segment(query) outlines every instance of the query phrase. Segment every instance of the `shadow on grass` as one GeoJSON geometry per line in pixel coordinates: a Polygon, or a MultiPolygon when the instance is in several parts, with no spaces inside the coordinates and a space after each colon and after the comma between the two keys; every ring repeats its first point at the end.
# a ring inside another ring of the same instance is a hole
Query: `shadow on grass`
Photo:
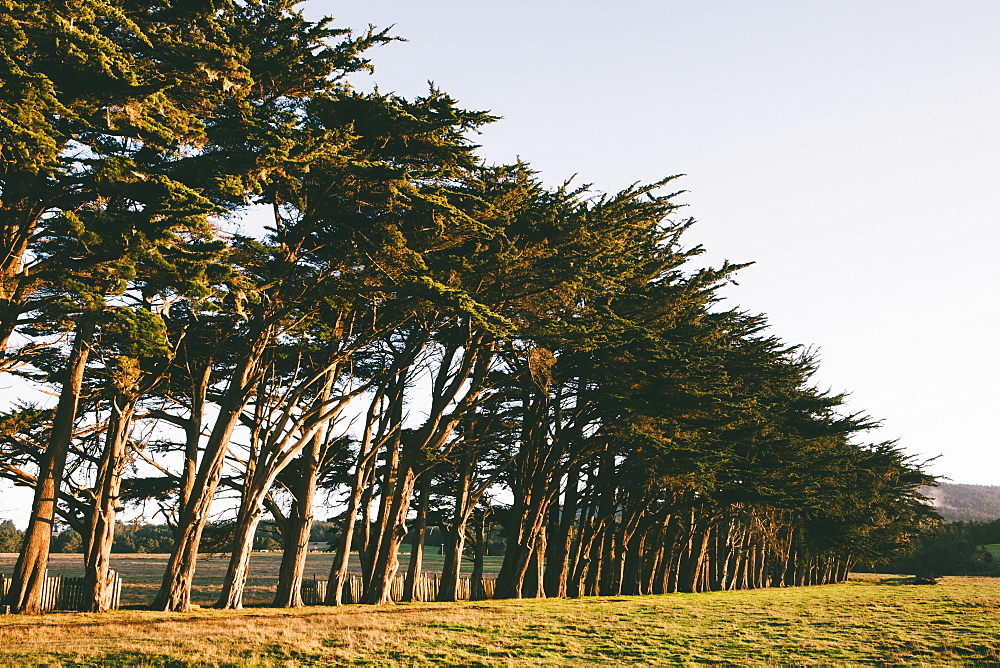
{"type": "Polygon", "coordinates": [[[897,577],[885,578],[879,580],[876,584],[883,585],[895,586],[904,585],[932,585],[937,584],[937,581],[933,578],[913,576],[901,576],[897,577]]]}

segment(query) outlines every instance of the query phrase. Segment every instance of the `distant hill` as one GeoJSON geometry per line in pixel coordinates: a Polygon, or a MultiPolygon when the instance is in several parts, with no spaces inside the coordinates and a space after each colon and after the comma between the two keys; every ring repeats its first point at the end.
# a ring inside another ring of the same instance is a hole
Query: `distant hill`
{"type": "Polygon", "coordinates": [[[922,488],[921,492],[932,499],[937,510],[946,521],[992,521],[1000,518],[1000,486],[972,485],[966,484],[942,483],[938,488],[922,488]]]}

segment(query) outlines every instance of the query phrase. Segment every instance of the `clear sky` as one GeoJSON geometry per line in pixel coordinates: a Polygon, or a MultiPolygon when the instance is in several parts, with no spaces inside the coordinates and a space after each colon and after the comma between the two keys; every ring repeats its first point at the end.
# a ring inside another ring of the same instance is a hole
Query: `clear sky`
{"type": "Polygon", "coordinates": [[[491,110],[505,118],[482,134],[482,154],[495,163],[525,158],[553,185],[573,175],[606,191],[680,172],[687,214],[698,219],[687,240],[706,246],[708,262],[755,260],[726,294],[746,310],[766,313],[779,337],[821,350],[820,386],[851,393],[849,407],[885,420],[879,438],[898,438],[906,451],[923,458],[941,455],[929,470],[961,483],[1000,484],[1000,439],[995,428],[1000,400],[997,387],[1000,274],[995,265],[1000,236],[1000,6],[997,0],[898,0],[818,2],[795,0],[654,0],[359,1],[308,0],[303,6],[309,16],[333,15],[339,24],[355,27],[395,25],[394,32],[409,41],[379,48],[372,54],[380,89],[411,96],[424,92],[429,79],[470,108],[491,110]]]}

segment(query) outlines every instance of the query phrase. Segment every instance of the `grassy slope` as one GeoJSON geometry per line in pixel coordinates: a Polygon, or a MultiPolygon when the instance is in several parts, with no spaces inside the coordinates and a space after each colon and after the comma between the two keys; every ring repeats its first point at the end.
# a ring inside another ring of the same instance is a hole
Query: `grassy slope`
{"type": "Polygon", "coordinates": [[[237,613],[201,610],[185,615],[126,611],[100,616],[75,613],[36,617],[0,616],[0,662],[81,665],[157,664],[197,662],[210,665],[288,665],[372,663],[551,664],[612,663],[726,663],[749,664],[942,663],[978,665],[1000,662],[1000,585],[989,578],[946,578],[937,586],[900,585],[898,579],[863,576],[844,585],[704,594],[562,600],[494,601],[477,603],[396,605],[384,607],[353,606],[339,610],[319,607],[295,611],[252,609],[237,613]]]}

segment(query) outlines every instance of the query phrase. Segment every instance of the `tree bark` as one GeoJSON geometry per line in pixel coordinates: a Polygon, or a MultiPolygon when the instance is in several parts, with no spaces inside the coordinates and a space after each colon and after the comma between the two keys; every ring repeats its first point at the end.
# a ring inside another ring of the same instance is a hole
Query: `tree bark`
{"type": "Polygon", "coordinates": [[[412,532],[411,550],[409,562],[404,583],[403,601],[415,601],[415,587],[421,575],[423,555],[425,544],[431,477],[428,472],[423,477],[418,490],[418,496],[415,501],[417,506],[417,516],[412,532]]]}
{"type": "Polygon", "coordinates": [[[470,578],[470,594],[471,600],[484,600],[486,596],[484,584],[484,560],[487,550],[488,535],[486,525],[489,512],[484,508],[475,524],[475,540],[473,558],[473,566],[470,578]]]}
{"type": "Polygon", "coordinates": [[[73,344],[66,366],[58,404],[53,419],[49,442],[40,463],[29,524],[23,542],[23,546],[12,575],[12,583],[6,600],[12,612],[28,614],[41,614],[41,596],[47,569],[52,532],[54,528],[57,501],[72,438],[83,378],[96,327],[97,312],[83,312],[78,321],[73,344]]]}
{"type": "Polygon", "coordinates": [[[112,581],[110,571],[110,559],[113,545],[122,473],[125,465],[130,427],[138,396],[116,393],[111,402],[111,411],[102,459],[96,479],[94,504],[88,522],[88,537],[86,541],[84,587],[84,594],[80,609],[89,612],[104,612],[112,608],[112,581]]]}
{"type": "Polygon", "coordinates": [[[389,496],[387,511],[384,516],[370,581],[361,602],[379,605],[393,602],[391,588],[392,582],[398,570],[398,550],[407,532],[405,521],[411,499],[416,477],[408,463],[401,463],[399,470],[394,477],[394,486],[384,492],[389,496]]]}
{"type": "Polygon", "coordinates": [[[259,362],[269,337],[265,331],[254,336],[231,379],[223,398],[197,474],[194,479],[188,501],[180,510],[173,549],[166,567],[160,589],[153,603],[153,608],[158,610],[184,612],[191,610],[190,593],[197,561],[200,541],[222,473],[231,437],[239,421],[241,413],[257,381],[259,362]]]}
{"type": "Polygon", "coordinates": [[[230,559],[223,582],[220,597],[213,607],[221,609],[239,610],[243,608],[243,596],[246,582],[249,572],[249,562],[252,551],[254,539],[262,514],[257,494],[243,503],[237,523],[236,534],[233,541],[230,559]]]}
{"type": "MultiPolygon", "coordinates": [[[[341,542],[331,567],[325,601],[327,605],[341,606],[343,602],[343,591],[348,579],[349,556],[354,546],[357,517],[359,510],[364,509],[365,532],[368,524],[367,506],[370,505],[371,483],[375,475],[376,457],[382,438],[377,438],[375,432],[382,396],[380,391],[369,405],[366,415],[363,437],[359,447],[352,484],[343,521],[341,542]]],[[[367,551],[367,540],[359,542],[359,558],[363,558],[367,551]]],[[[386,424],[379,437],[391,437],[393,427],[386,424]]]]}
{"type": "Polygon", "coordinates": [[[550,510],[546,559],[545,582],[546,596],[551,597],[566,597],[569,577],[571,542],[579,505],[579,468],[574,466],[567,476],[563,502],[561,507],[555,499],[550,510]]]}
{"type": "Polygon", "coordinates": [[[303,452],[298,463],[296,480],[292,492],[294,498],[285,527],[283,537],[283,550],[275,596],[272,602],[272,607],[286,607],[290,608],[303,606],[301,587],[303,581],[309,541],[314,518],[313,508],[318,483],[320,439],[314,439],[313,444],[303,452]]]}

